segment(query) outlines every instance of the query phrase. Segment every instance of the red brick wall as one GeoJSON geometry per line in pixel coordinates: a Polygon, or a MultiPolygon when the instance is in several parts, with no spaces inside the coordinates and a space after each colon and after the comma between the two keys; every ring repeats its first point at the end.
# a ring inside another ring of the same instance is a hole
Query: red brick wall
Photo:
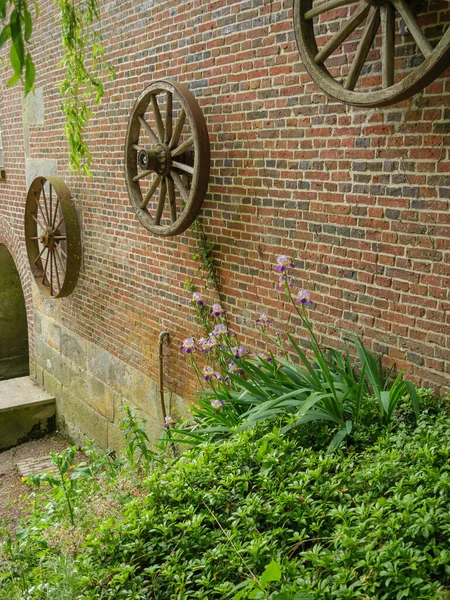
{"type": "MultiPolygon", "coordinates": [[[[123,175],[124,141],[129,113],[136,98],[146,85],[159,78],[172,78],[188,85],[204,111],[211,140],[211,179],[201,216],[208,236],[217,246],[215,258],[226,310],[247,344],[255,345],[254,319],[265,309],[277,329],[287,316],[281,297],[275,290],[274,260],[279,253],[290,255],[296,264],[296,285],[309,289],[316,304],[311,317],[326,341],[336,338],[331,326],[352,328],[363,334],[369,345],[388,354],[385,362],[406,370],[415,381],[443,390],[449,388],[450,372],[450,158],[450,79],[444,76],[407,102],[385,109],[357,109],[327,99],[302,67],[294,38],[291,1],[161,1],[136,2],[114,0],[101,2],[106,55],[118,73],[115,81],[107,83],[105,97],[89,127],[88,139],[93,155],[93,180],[78,178],[68,171],[57,83],[60,79],[57,20],[52,1],[44,0],[34,42],[38,87],[44,87],[45,124],[30,127],[30,158],[56,158],[59,172],[71,189],[82,219],[84,262],[78,286],[72,297],[59,301],[64,325],[146,374],[157,376],[157,340],[160,330],[170,330],[173,350],[166,366],[169,387],[188,398],[196,387],[190,370],[177,347],[195,329],[187,310],[183,283],[186,275],[199,285],[191,232],[169,239],[157,238],[141,226],[130,205],[123,175]]],[[[5,88],[6,70],[0,66],[2,97],[0,107],[3,126],[7,181],[0,181],[0,213],[23,244],[22,220],[26,192],[20,90],[5,88]]]]}

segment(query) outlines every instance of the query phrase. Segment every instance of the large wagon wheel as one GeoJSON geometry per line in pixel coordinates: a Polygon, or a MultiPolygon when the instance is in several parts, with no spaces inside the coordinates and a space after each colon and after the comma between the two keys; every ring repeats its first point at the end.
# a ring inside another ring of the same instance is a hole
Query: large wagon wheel
{"type": "Polygon", "coordinates": [[[320,88],[330,97],[348,104],[370,107],[378,107],[390,105],[408,98],[436,79],[450,64],[450,29],[446,20],[445,7],[433,2],[438,11],[434,16],[429,12],[419,19],[413,8],[416,3],[405,0],[324,0],[294,0],[294,29],[301,58],[310,75],[320,88]],[[355,30],[353,38],[358,40],[358,45],[348,71],[342,79],[340,69],[327,68],[326,62],[336,50],[346,57],[345,46],[355,30]],[[403,36],[409,33],[418,50],[407,61],[403,58],[407,42],[403,36]],[[332,34],[319,49],[317,39],[332,22],[332,34]],[[364,87],[364,81],[367,71],[371,71],[370,84],[375,83],[375,87],[364,87]],[[370,48],[378,49],[374,56],[368,61],[370,48]],[[400,69],[396,68],[396,60],[403,63],[400,69]],[[423,33],[428,28],[429,35],[423,33]]]}
{"type": "Polygon", "coordinates": [[[128,126],[125,149],[125,177],[131,203],[141,223],[156,235],[171,236],[181,233],[189,227],[199,213],[208,185],[210,162],[209,140],[205,120],[198,104],[193,96],[185,86],[173,81],[160,80],[152,83],[143,91],[133,107],[128,126]]]}
{"type": "Polygon", "coordinates": [[[25,234],[28,257],[33,275],[39,288],[44,295],[54,298],[65,297],[72,293],[76,285],[79,273],[81,261],[81,244],[79,223],[76,210],[71,198],[70,191],[62,180],[56,177],[38,177],[32,183],[28,191],[25,210],[25,234]]]}

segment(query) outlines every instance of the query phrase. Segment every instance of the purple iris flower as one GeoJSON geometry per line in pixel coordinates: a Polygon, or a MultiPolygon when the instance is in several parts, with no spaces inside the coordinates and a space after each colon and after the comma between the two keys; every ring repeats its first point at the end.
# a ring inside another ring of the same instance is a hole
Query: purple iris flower
{"type": "Polygon", "coordinates": [[[204,305],[204,302],[199,292],[194,292],[191,300],[188,301],[189,306],[192,302],[194,302],[200,307],[204,305]]]}
{"type": "Polygon", "coordinates": [[[215,374],[213,367],[209,365],[206,365],[203,369],[204,377],[205,381],[209,381],[215,374]]]}
{"type": "Polygon", "coordinates": [[[256,319],[256,323],[260,323],[262,325],[266,325],[270,324],[270,320],[268,318],[266,313],[264,312],[263,311],[258,319],[256,319]]]}
{"type": "Polygon", "coordinates": [[[307,306],[311,306],[313,304],[311,300],[310,299],[310,293],[306,290],[300,290],[297,297],[296,302],[307,306]]]}
{"type": "Polygon", "coordinates": [[[215,326],[213,331],[213,335],[216,336],[226,335],[228,331],[227,332],[227,328],[225,324],[220,323],[215,326]]]}
{"type": "Polygon", "coordinates": [[[212,307],[212,312],[213,316],[217,318],[218,317],[226,311],[221,307],[221,305],[217,303],[214,303],[212,307]]]}
{"type": "Polygon", "coordinates": [[[284,273],[287,269],[289,267],[293,268],[295,266],[292,262],[290,258],[285,255],[281,255],[277,257],[277,264],[274,269],[278,272],[284,273]]]}
{"type": "Polygon", "coordinates": [[[176,424],[175,420],[170,416],[168,414],[165,418],[164,430],[165,429],[169,429],[169,427],[176,424]]]}
{"type": "Polygon", "coordinates": [[[245,356],[250,354],[250,353],[246,348],[241,345],[236,347],[232,347],[231,350],[235,358],[238,359],[242,358],[245,356]]]}
{"type": "Polygon", "coordinates": [[[181,350],[187,354],[189,354],[196,350],[195,342],[194,338],[190,337],[185,339],[180,347],[181,350]]]}
{"type": "Polygon", "coordinates": [[[221,409],[224,406],[225,402],[224,400],[215,399],[217,400],[212,400],[210,404],[211,404],[211,406],[217,409],[221,409]]]}

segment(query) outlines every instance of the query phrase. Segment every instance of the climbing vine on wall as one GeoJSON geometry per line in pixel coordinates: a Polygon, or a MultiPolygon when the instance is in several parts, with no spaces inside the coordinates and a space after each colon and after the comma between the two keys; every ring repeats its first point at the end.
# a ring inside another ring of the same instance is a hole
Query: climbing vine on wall
{"type": "Polygon", "coordinates": [[[204,270],[206,283],[208,285],[218,292],[219,290],[219,286],[218,279],[214,264],[213,253],[215,249],[215,245],[207,236],[205,232],[201,221],[198,216],[193,223],[191,231],[195,244],[193,254],[193,260],[199,264],[199,270],[204,270]]]}
{"type": "MultiPolygon", "coordinates": [[[[64,131],[69,147],[69,165],[73,171],[90,175],[92,160],[90,151],[85,140],[85,132],[88,121],[92,114],[89,106],[90,102],[99,103],[104,93],[102,79],[105,74],[113,76],[113,68],[105,61],[101,34],[94,28],[100,18],[98,0],[81,0],[77,2],[70,0],[54,0],[61,16],[61,39],[63,54],[60,64],[64,69],[65,76],[60,85],[62,101],[61,107],[66,119],[64,131]]],[[[34,89],[35,77],[35,69],[30,50],[33,28],[39,15],[38,3],[33,0],[0,0],[0,20],[3,25],[0,35],[0,48],[10,42],[9,61],[14,73],[6,85],[11,86],[21,81],[26,95],[34,89]]]]}
{"type": "MultiPolygon", "coordinates": [[[[216,244],[209,239],[204,230],[200,217],[196,217],[191,229],[191,234],[194,241],[194,247],[192,257],[194,261],[198,264],[198,271],[202,274],[206,287],[215,291],[220,302],[223,304],[223,298],[220,288],[218,275],[214,263],[214,252],[216,248],[216,244]]],[[[196,290],[195,286],[187,276],[183,288],[193,294],[196,290]]],[[[224,313],[224,318],[226,322],[226,314],[224,313]]],[[[203,321],[200,318],[200,323],[203,321]]]]}

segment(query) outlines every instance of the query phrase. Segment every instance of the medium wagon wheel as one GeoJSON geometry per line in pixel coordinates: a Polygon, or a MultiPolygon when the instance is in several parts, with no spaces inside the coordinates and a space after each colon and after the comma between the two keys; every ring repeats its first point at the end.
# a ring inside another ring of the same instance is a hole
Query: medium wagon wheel
{"type": "Polygon", "coordinates": [[[199,212],[208,186],[210,159],[209,141],[205,120],[198,104],[193,96],[185,86],[173,81],[160,80],[152,83],[141,93],[132,110],[127,130],[125,150],[125,177],[131,203],[141,223],[152,232],[161,236],[172,236],[181,233],[192,224],[199,212]]]}
{"type": "Polygon", "coordinates": [[[294,0],[294,29],[301,58],[310,75],[319,87],[330,97],[348,104],[369,107],[382,107],[407,99],[437,78],[450,64],[450,29],[445,21],[444,9],[433,19],[431,13],[427,13],[425,22],[434,38],[432,45],[413,9],[414,3],[407,0],[313,0],[294,0]],[[358,45],[347,74],[342,81],[334,77],[324,62],[337,50],[346,55],[345,46],[354,30],[358,45]],[[417,54],[409,59],[409,65],[396,69],[396,60],[400,58],[406,42],[399,36],[409,32],[418,49],[417,54]],[[314,30],[321,35],[325,26],[332,22],[334,31],[319,50],[314,30]],[[355,90],[369,68],[372,72],[371,83],[380,84],[364,90],[364,82],[355,90]],[[368,60],[369,51],[380,41],[376,65],[368,60]],[[341,15],[346,13],[346,20],[336,20],[336,15],[341,15]]]}
{"type": "Polygon", "coordinates": [[[38,177],[32,183],[28,191],[25,210],[25,234],[28,257],[33,275],[41,292],[48,297],[57,298],[68,296],[74,289],[77,282],[81,261],[81,244],[79,223],[75,207],[71,199],[70,191],[62,180],[56,177],[38,177]]]}

